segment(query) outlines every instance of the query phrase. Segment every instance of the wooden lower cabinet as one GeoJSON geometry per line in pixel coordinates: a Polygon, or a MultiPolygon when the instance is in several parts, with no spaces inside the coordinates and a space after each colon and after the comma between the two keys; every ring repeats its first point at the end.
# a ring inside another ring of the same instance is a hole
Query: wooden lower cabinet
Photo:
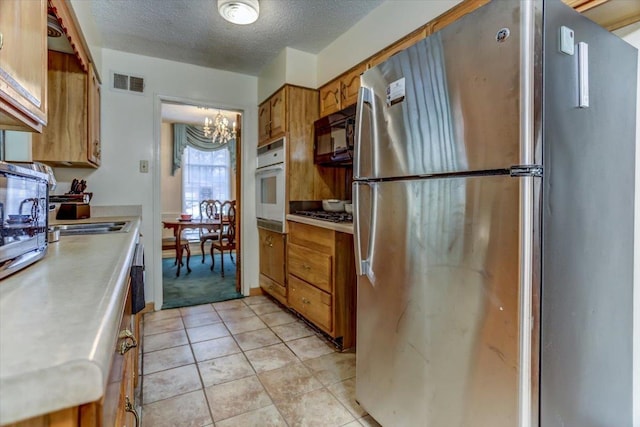
{"type": "Polygon", "coordinates": [[[139,349],[136,335],[134,331],[139,331],[139,315],[132,315],[131,288],[127,285],[128,289],[118,336],[114,350],[114,354],[104,396],[99,401],[64,409],[51,413],[3,426],[4,427],[136,427],[140,425],[135,407],[134,396],[134,390],[137,383],[137,362],[139,355],[139,349]]]}
{"type": "Polygon", "coordinates": [[[260,269],[259,284],[262,289],[281,303],[286,305],[287,299],[287,291],[285,279],[285,246],[286,236],[285,234],[259,228],[259,263],[260,269]]]}
{"type": "Polygon", "coordinates": [[[355,326],[356,304],[355,273],[352,235],[310,225],[290,221],[287,248],[287,269],[288,305],[335,340],[344,350],[355,346],[355,326]]]}
{"type": "Polygon", "coordinates": [[[289,275],[289,301],[292,308],[326,331],[331,331],[333,324],[333,307],[331,294],[324,292],[307,282],[301,280],[293,275],[289,275]]]}
{"type": "Polygon", "coordinates": [[[103,426],[123,426],[132,427],[138,425],[135,420],[137,416],[134,412],[134,391],[137,375],[138,343],[136,333],[138,321],[137,316],[132,314],[131,292],[129,291],[125,304],[112,364],[108,380],[106,392],[103,401],[103,426]]]}

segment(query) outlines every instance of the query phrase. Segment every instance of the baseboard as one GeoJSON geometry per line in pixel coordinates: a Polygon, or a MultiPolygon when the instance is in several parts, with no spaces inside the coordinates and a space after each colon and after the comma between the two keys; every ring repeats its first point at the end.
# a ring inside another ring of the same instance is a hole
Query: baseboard
{"type": "Polygon", "coordinates": [[[249,296],[257,296],[264,295],[264,293],[261,287],[253,287],[255,288],[250,288],[249,296]]]}
{"type": "Polygon", "coordinates": [[[155,310],[155,303],[153,302],[149,302],[145,303],[145,307],[137,314],[144,314],[150,312],[154,312],[155,310]]]}

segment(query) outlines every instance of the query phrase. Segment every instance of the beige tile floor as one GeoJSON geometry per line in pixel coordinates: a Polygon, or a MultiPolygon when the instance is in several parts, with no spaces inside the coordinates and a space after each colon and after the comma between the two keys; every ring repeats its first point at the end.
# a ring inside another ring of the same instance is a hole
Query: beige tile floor
{"type": "Polygon", "coordinates": [[[197,426],[236,427],[303,426],[334,427],[380,426],[355,402],[355,352],[341,353],[297,318],[263,295],[243,299],[149,313],[144,316],[143,325],[144,337],[142,347],[142,427],[178,427],[197,426]]]}

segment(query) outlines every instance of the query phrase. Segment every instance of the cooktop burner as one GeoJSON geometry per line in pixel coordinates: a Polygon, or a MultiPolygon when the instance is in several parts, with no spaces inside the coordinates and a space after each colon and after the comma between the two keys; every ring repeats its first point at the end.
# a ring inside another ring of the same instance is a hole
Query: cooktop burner
{"type": "Polygon", "coordinates": [[[352,215],[345,212],[329,212],[321,210],[311,210],[309,211],[305,210],[300,211],[296,211],[295,214],[309,217],[315,219],[330,221],[335,223],[352,222],[353,220],[352,215]]]}

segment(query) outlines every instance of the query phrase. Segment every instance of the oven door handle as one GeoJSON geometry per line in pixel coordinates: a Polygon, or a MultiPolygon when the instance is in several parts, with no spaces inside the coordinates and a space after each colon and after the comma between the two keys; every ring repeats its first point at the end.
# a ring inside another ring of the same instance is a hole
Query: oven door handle
{"type": "Polygon", "coordinates": [[[276,164],[278,165],[274,165],[261,168],[256,170],[255,174],[258,175],[264,174],[270,172],[282,170],[284,170],[284,168],[283,164],[276,164]]]}

